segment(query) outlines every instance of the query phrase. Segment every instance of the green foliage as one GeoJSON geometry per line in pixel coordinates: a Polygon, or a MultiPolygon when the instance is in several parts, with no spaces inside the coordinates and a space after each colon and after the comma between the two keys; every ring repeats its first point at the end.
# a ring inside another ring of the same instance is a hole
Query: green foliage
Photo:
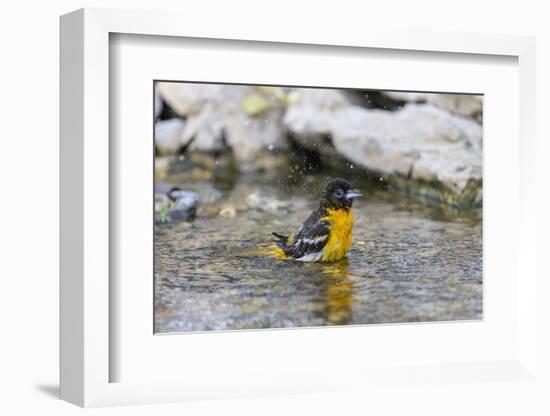
{"type": "Polygon", "coordinates": [[[261,114],[266,111],[269,107],[269,103],[267,99],[258,95],[251,95],[242,100],[241,107],[246,114],[250,116],[257,116],[261,114]]]}
{"type": "Polygon", "coordinates": [[[165,206],[161,207],[161,208],[158,213],[159,222],[162,223],[168,223],[170,219],[169,214],[170,209],[175,205],[174,202],[170,201],[165,206]]]}
{"type": "Polygon", "coordinates": [[[282,88],[279,87],[261,86],[257,88],[262,92],[267,95],[270,95],[277,99],[281,104],[286,105],[286,95],[282,88]]]}
{"type": "Polygon", "coordinates": [[[299,93],[296,91],[290,91],[286,96],[286,105],[292,104],[298,101],[299,99],[299,93]]]}
{"type": "Polygon", "coordinates": [[[253,94],[246,97],[241,103],[241,107],[246,114],[252,117],[257,116],[267,111],[270,106],[269,98],[271,97],[275,98],[278,102],[284,106],[286,106],[295,102],[299,99],[299,94],[295,91],[291,91],[287,93],[280,87],[261,86],[256,88],[260,94],[253,94]]]}

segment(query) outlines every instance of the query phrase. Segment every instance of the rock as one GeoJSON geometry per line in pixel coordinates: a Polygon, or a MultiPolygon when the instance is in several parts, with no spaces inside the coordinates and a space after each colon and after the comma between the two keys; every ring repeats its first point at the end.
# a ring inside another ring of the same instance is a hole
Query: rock
{"type": "Polygon", "coordinates": [[[253,164],[255,157],[260,151],[269,147],[273,149],[286,149],[287,145],[284,127],[281,122],[285,105],[280,98],[280,89],[272,89],[265,87],[177,83],[157,83],[158,91],[162,97],[178,115],[186,119],[186,123],[182,136],[183,142],[190,142],[189,150],[216,151],[229,146],[237,159],[245,169],[248,164],[253,164]]]}
{"type": "Polygon", "coordinates": [[[168,156],[159,156],[155,157],[155,180],[159,181],[165,179],[168,175],[170,168],[173,164],[177,162],[177,157],[173,155],[168,156]]]}
{"type": "Polygon", "coordinates": [[[197,212],[197,216],[203,218],[207,218],[212,217],[218,215],[220,209],[218,206],[214,205],[202,205],[198,208],[197,212]]]}
{"type": "Polygon", "coordinates": [[[173,205],[168,209],[168,214],[171,220],[176,221],[185,221],[194,219],[196,214],[196,210],[198,203],[198,198],[196,194],[189,191],[185,191],[179,190],[177,191],[173,191],[168,195],[172,198],[176,198],[173,205]]]}
{"type": "Polygon", "coordinates": [[[350,108],[342,112],[339,129],[334,131],[333,142],[337,151],[349,160],[376,172],[392,175],[400,186],[408,186],[414,192],[420,192],[428,196],[435,196],[449,203],[459,205],[477,205],[481,203],[482,191],[482,128],[477,122],[453,115],[439,108],[426,104],[411,104],[396,112],[350,108]],[[431,193],[422,185],[440,184],[442,188],[431,193]],[[402,178],[416,180],[406,185],[402,178]]]}
{"type": "Polygon", "coordinates": [[[245,202],[247,206],[251,208],[256,209],[261,207],[266,198],[264,194],[259,191],[252,193],[246,197],[245,202]]]}
{"type": "Polygon", "coordinates": [[[297,96],[295,102],[290,105],[287,110],[284,117],[284,123],[293,136],[301,145],[310,150],[323,151],[329,151],[331,147],[330,142],[324,139],[332,134],[336,120],[335,113],[344,108],[348,108],[352,105],[352,101],[341,91],[328,89],[301,89],[296,92],[297,96]]]}
{"type": "Polygon", "coordinates": [[[220,210],[219,215],[224,217],[233,218],[236,216],[237,212],[237,210],[232,206],[226,206],[220,210]]]}
{"type": "Polygon", "coordinates": [[[186,123],[182,120],[178,118],[174,118],[167,120],[160,120],[155,123],[155,145],[160,155],[166,155],[177,154],[183,146],[187,143],[183,138],[183,133],[186,123]]]}
{"type": "Polygon", "coordinates": [[[462,94],[427,93],[402,92],[385,91],[382,93],[395,101],[425,103],[429,103],[461,115],[472,117],[478,117],[482,112],[482,96],[478,95],[462,94]]]}
{"type": "Polygon", "coordinates": [[[320,107],[314,103],[310,104],[299,102],[289,107],[284,119],[286,126],[303,145],[333,158],[335,151],[346,159],[378,175],[382,175],[389,183],[423,195],[457,205],[477,205],[481,203],[482,163],[482,128],[477,122],[454,114],[429,104],[407,104],[399,111],[370,110],[355,106],[330,106],[320,107]]]}
{"type": "Polygon", "coordinates": [[[212,105],[205,105],[202,109],[200,113],[188,116],[186,128],[182,136],[185,141],[190,142],[190,150],[207,151],[219,151],[225,149],[224,136],[224,125],[217,109],[212,105]]]}
{"type": "Polygon", "coordinates": [[[166,194],[155,194],[155,219],[157,223],[169,223],[177,221],[192,221],[195,217],[198,204],[198,197],[194,192],[182,190],[177,188],[173,188],[166,194]]]}
{"type": "Polygon", "coordinates": [[[248,208],[276,212],[279,210],[288,208],[289,202],[281,201],[266,195],[260,191],[256,191],[246,196],[245,203],[248,208]]]}
{"type": "Polygon", "coordinates": [[[167,192],[167,196],[173,201],[184,200],[198,200],[198,199],[197,195],[193,192],[185,190],[183,190],[177,187],[173,187],[167,192]]]}
{"type": "Polygon", "coordinates": [[[159,118],[162,113],[163,109],[163,102],[156,88],[155,87],[154,98],[154,105],[155,121],[159,118]]]}

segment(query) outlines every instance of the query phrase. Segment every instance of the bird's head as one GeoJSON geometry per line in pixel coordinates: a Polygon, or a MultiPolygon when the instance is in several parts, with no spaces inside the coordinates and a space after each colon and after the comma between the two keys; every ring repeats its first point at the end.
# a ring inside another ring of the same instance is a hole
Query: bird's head
{"type": "Polygon", "coordinates": [[[354,189],[349,181],[338,178],[329,181],[321,197],[321,204],[329,208],[351,208],[354,198],[361,196],[361,195],[358,191],[354,189]]]}

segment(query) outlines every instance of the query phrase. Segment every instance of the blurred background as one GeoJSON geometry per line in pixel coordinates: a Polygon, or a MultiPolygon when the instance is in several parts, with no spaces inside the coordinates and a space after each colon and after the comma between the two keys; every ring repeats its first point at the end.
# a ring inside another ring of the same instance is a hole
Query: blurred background
{"type": "Polygon", "coordinates": [[[170,172],[189,168],[194,179],[207,178],[225,168],[239,174],[273,170],[286,173],[291,183],[295,174],[307,174],[323,172],[329,176],[367,176],[378,186],[458,207],[480,207],[482,202],[482,97],[473,95],[347,90],[158,82],[155,86],[155,132],[157,179],[161,180],[170,172]],[[188,162],[194,158],[196,163],[188,162]]]}

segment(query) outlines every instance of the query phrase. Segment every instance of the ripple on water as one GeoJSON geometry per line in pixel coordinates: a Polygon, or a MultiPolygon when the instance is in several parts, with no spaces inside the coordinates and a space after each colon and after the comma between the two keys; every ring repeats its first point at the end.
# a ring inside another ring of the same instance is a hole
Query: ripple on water
{"type": "Polygon", "coordinates": [[[482,249],[480,212],[446,213],[442,207],[432,207],[417,203],[404,196],[378,192],[370,194],[354,207],[354,243],[347,259],[333,264],[312,264],[278,260],[251,254],[256,245],[270,240],[271,231],[290,231],[307,217],[312,201],[294,194],[285,196],[292,202],[290,208],[282,212],[245,211],[232,218],[216,217],[196,220],[193,224],[161,225],[155,230],[155,332],[169,332],[334,325],[482,319],[482,249]]]}

